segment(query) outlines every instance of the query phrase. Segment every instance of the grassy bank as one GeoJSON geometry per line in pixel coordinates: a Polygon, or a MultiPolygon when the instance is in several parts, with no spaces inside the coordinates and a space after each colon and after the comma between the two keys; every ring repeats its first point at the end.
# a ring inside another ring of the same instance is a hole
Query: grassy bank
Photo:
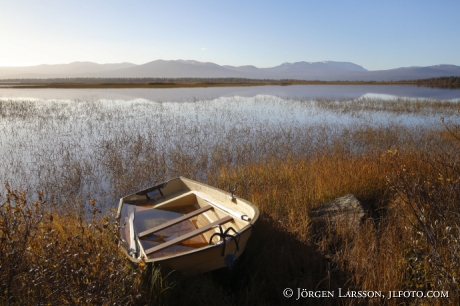
{"type": "MultiPolygon", "coordinates": [[[[459,172],[460,134],[454,122],[421,128],[397,124],[377,125],[368,122],[338,129],[331,124],[314,127],[306,125],[288,126],[256,124],[225,129],[215,123],[200,119],[192,126],[181,118],[167,118],[179,127],[161,136],[155,126],[125,130],[123,123],[113,126],[109,122],[119,122],[116,114],[100,115],[102,108],[83,104],[89,115],[99,111],[98,119],[110,129],[117,128],[117,134],[96,134],[96,128],[85,129],[77,125],[82,140],[90,130],[98,141],[84,143],[69,150],[67,143],[58,148],[65,157],[50,154],[34,161],[43,164],[43,176],[39,181],[43,191],[37,194],[34,190],[20,191],[19,182],[13,187],[5,185],[0,204],[0,305],[46,304],[141,305],[148,304],[291,305],[298,296],[288,299],[282,295],[285,288],[316,290],[335,291],[336,298],[302,300],[295,302],[316,305],[402,305],[442,305],[459,303],[460,244],[459,237],[459,172]],[[111,196],[115,204],[118,197],[140,189],[145,185],[163,181],[177,175],[191,177],[226,190],[238,182],[237,195],[249,200],[260,208],[261,217],[235,271],[218,271],[187,279],[174,275],[161,275],[159,271],[144,265],[132,266],[117,249],[118,230],[112,206],[101,206],[103,197],[111,196]],[[327,229],[320,235],[313,235],[308,214],[310,209],[351,192],[370,206],[369,215],[355,231],[332,235],[327,229]],[[387,292],[392,290],[449,291],[449,298],[365,299],[337,298],[338,289],[367,290],[387,292]],[[99,174],[111,192],[94,200],[85,191],[91,183],[100,186],[99,174]]],[[[64,108],[52,110],[3,104],[2,113],[25,122],[42,120],[44,126],[70,121],[64,108]]],[[[418,108],[421,114],[437,114],[454,105],[425,103],[418,108]]],[[[13,148],[38,151],[48,149],[37,145],[30,148],[10,137],[2,143],[13,148]]],[[[2,157],[3,169],[17,169],[8,163],[19,164],[13,155],[2,157]]],[[[213,113],[222,122],[230,121],[234,113],[226,113],[222,119],[213,113]]],[[[323,108],[345,107],[328,101],[323,108]]],[[[352,106],[348,112],[360,112],[352,106]]],[[[205,107],[197,113],[204,115],[205,107]]]]}
{"type": "Polygon", "coordinates": [[[232,86],[236,87],[253,86],[262,86],[273,85],[278,86],[301,85],[413,85],[437,88],[444,88],[457,89],[460,87],[459,76],[426,79],[391,81],[332,81],[287,79],[259,79],[237,78],[59,78],[37,79],[6,79],[0,80],[0,85],[4,85],[12,88],[188,88],[225,87],[232,86]]]}
{"type": "Polygon", "coordinates": [[[283,80],[259,79],[229,78],[131,78],[114,78],[110,79],[96,78],[78,78],[74,79],[19,79],[3,80],[2,82],[12,88],[191,88],[224,87],[264,86],[273,85],[278,86],[301,85],[421,85],[432,84],[427,81],[426,82],[416,81],[382,82],[370,81],[331,81],[309,80],[281,79],[283,80]]]}

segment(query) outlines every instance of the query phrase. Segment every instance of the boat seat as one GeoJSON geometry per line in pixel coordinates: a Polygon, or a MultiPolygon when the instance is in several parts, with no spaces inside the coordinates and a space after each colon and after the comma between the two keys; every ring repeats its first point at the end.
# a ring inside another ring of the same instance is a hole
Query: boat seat
{"type": "Polygon", "coordinates": [[[155,227],[142,232],[138,234],[138,237],[141,238],[152,233],[165,229],[181,222],[188,219],[207,211],[214,208],[210,205],[206,206],[192,212],[159,225],[155,227]]]}
{"type": "Polygon", "coordinates": [[[185,234],[169,241],[156,246],[149,249],[145,250],[145,254],[148,255],[159,251],[169,247],[173,245],[189,239],[199,235],[213,228],[213,227],[221,225],[228,222],[232,221],[234,219],[230,216],[225,216],[227,217],[222,218],[203,227],[197,229],[191,232],[185,234]]]}

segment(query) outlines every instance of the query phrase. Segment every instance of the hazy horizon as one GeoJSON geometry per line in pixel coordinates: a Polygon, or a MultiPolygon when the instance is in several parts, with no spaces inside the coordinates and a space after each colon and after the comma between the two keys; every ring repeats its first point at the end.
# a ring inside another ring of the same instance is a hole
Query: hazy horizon
{"type": "Polygon", "coordinates": [[[460,10],[460,1],[433,2],[407,1],[374,2],[352,1],[315,2],[295,1],[279,2],[253,1],[249,2],[237,1],[227,2],[205,1],[192,2],[180,1],[139,1],[132,3],[117,0],[111,1],[66,1],[48,0],[44,2],[14,1],[3,1],[0,13],[0,27],[7,30],[2,32],[0,42],[0,67],[34,66],[44,64],[61,64],[83,61],[99,63],[119,63],[126,62],[138,65],[157,60],[194,60],[234,66],[254,65],[260,68],[272,67],[285,62],[312,62],[331,61],[356,63],[369,70],[382,70],[404,67],[449,64],[460,66],[460,58],[457,51],[460,47],[460,37],[457,32],[460,27],[460,20],[457,15],[460,10]]]}
{"type": "MultiPolygon", "coordinates": [[[[369,71],[373,71],[374,70],[368,69],[359,63],[352,62],[348,61],[338,61],[330,60],[311,62],[313,61],[306,61],[290,62],[284,61],[269,67],[260,67],[250,63],[243,65],[235,66],[231,65],[227,65],[215,62],[205,61],[197,61],[193,59],[184,59],[181,58],[177,59],[173,59],[167,60],[161,59],[157,59],[138,64],[131,62],[127,61],[117,62],[98,62],[90,61],[76,60],[71,62],[51,64],[47,63],[36,64],[34,65],[12,66],[0,66],[0,68],[21,68],[41,66],[72,65],[70,64],[84,63],[102,65],[112,65],[127,64],[135,66],[138,66],[158,61],[166,61],[170,62],[179,61],[193,61],[201,63],[206,63],[215,64],[223,67],[227,66],[236,67],[253,66],[260,69],[269,68],[280,66],[284,64],[291,64],[303,62],[311,64],[332,62],[339,63],[348,63],[360,66],[365,69],[369,71]]],[[[449,63],[440,63],[427,66],[404,66],[389,68],[380,70],[388,70],[401,68],[424,67],[447,65],[460,66],[460,65],[457,65],[449,63]]]]}

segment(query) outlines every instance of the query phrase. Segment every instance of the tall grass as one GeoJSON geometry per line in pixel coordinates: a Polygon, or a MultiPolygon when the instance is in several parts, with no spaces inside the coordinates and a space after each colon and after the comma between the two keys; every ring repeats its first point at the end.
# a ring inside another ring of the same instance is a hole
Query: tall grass
{"type": "Polygon", "coordinates": [[[311,304],[438,304],[459,303],[458,230],[458,134],[454,123],[434,125],[433,116],[442,115],[452,120],[456,105],[442,102],[390,103],[383,101],[360,100],[352,102],[285,100],[261,97],[249,101],[234,99],[177,104],[139,103],[109,105],[98,102],[67,102],[51,103],[4,101],[0,107],[3,131],[0,137],[2,178],[15,186],[6,185],[0,208],[0,304],[104,304],[142,305],[147,304],[293,304],[281,294],[285,288],[316,290],[377,290],[449,290],[449,299],[362,300],[340,298],[307,300],[311,304]],[[130,264],[117,250],[118,229],[112,213],[119,197],[178,175],[194,178],[226,190],[239,183],[237,194],[257,205],[262,213],[247,248],[234,271],[218,271],[183,280],[177,275],[165,275],[151,266],[130,264]],[[312,208],[351,192],[369,205],[369,217],[352,233],[332,231],[314,235],[310,228],[309,212],[312,208]],[[333,124],[329,117],[343,121],[333,124]],[[411,116],[397,117],[411,111],[411,116]]]}

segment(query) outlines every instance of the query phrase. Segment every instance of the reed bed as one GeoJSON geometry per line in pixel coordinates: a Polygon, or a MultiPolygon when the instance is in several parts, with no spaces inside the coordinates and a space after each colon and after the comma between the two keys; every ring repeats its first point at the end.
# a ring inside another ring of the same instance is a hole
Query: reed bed
{"type": "Polygon", "coordinates": [[[286,100],[263,96],[254,98],[231,98],[183,103],[72,101],[22,101],[0,100],[1,152],[0,166],[3,181],[7,181],[0,203],[0,305],[46,304],[125,305],[217,304],[222,305],[261,304],[271,305],[292,304],[295,300],[283,297],[284,288],[335,291],[335,298],[296,301],[316,305],[351,305],[360,304],[391,305],[456,304],[460,302],[458,280],[460,268],[458,161],[460,141],[456,115],[457,103],[445,101],[387,101],[363,99],[348,101],[313,100],[286,100]],[[218,271],[187,279],[174,275],[163,275],[155,267],[129,264],[117,249],[118,231],[114,213],[119,197],[179,175],[193,178],[226,190],[238,183],[237,194],[258,205],[262,216],[236,269],[218,271]],[[351,192],[369,205],[369,215],[356,231],[339,233],[332,229],[318,235],[312,232],[309,216],[310,209],[351,192]],[[449,298],[365,299],[337,298],[338,288],[345,290],[378,290],[386,293],[392,290],[449,290],[449,298]]]}

